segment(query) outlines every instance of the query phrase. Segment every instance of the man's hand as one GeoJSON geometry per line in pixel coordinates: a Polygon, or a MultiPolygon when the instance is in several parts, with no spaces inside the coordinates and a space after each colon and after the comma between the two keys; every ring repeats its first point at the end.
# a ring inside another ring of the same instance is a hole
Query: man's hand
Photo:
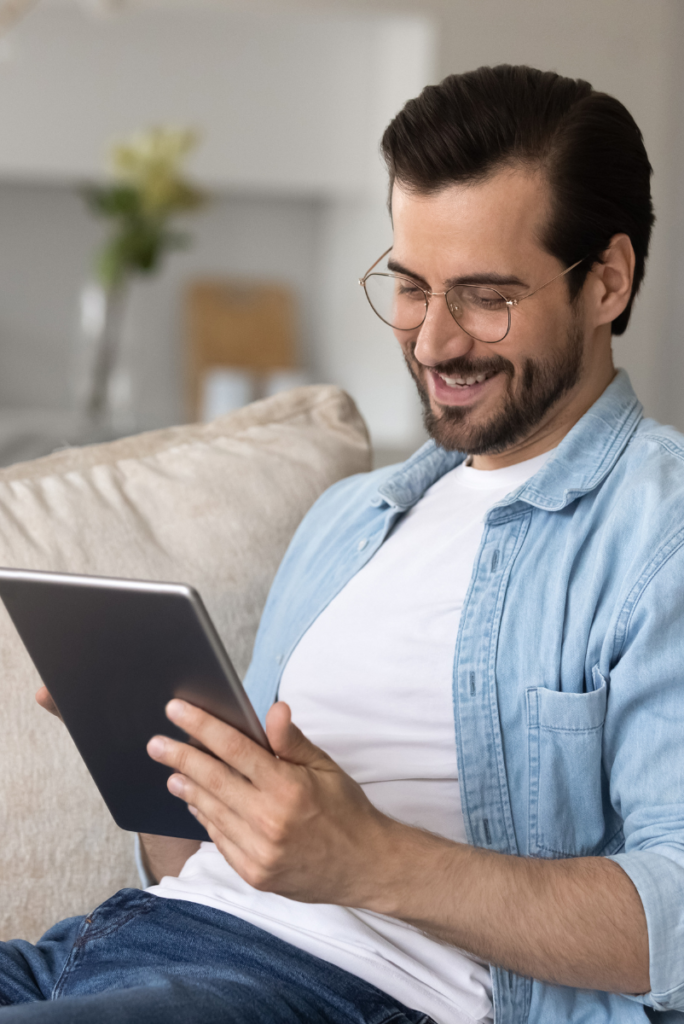
{"type": "Polygon", "coordinates": [[[619,865],[600,857],[550,861],[506,855],[453,842],[386,817],[371,805],[360,787],[292,724],[288,706],[280,702],[271,708],[265,726],[275,757],[226,724],[181,700],[170,701],[167,716],[214,755],[165,737],[154,737],[147,746],[150,756],[176,770],[167,782],[171,792],[185,800],[229,863],[251,886],[297,900],[359,907],[398,918],[483,959],[523,975],[566,986],[639,994],[650,989],[648,932],[643,907],[633,883],[619,865]]]}
{"type": "Polygon", "coordinates": [[[38,705],[61,720],[61,715],[46,686],[42,686],[35,694],[35,699],[38,705]]]}
{"type": "Polygon", "coordinates": [[[330,757],[307,740],[291,721],[289,706],[280,702],[270,709],[265,729],[277,758],[231,727],[184,701],[172,700],[167,707],[167,717],[216,756],[164,737],[153,737],[147,748],[152,757],[177,770],[168,780],[169,791],[184,799],[228,862],[254,888],[270,891],[303,902],[334,903],[353,906],[363,905],[382,884],[382,864],[393,822],[375,809],[356,782],[339,768],[330,757]]]}

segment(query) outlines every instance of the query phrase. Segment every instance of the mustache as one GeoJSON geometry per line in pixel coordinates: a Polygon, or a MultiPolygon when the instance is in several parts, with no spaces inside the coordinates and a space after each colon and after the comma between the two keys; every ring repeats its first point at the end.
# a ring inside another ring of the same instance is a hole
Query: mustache
{"type": "MultiPolygon", "coordinates": [[[[428,369],[446,376],[478,376],[484,373],[492,373],[503,372],[512,378],[515,373],[515,368],[511,361],[500,355],[494,355],[486,359],[473,359],[466,356],[458,357],[427,367],[428,369]]],[[[415,357],[415,344],[410,352],[414,363],[423,366],[415,357]]]]}

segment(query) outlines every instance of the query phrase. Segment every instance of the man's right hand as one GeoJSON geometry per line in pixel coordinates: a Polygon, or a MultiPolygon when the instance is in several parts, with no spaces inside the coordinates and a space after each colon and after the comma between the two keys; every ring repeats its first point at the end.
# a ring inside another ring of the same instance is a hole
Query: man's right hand
{"type": "Polygon", "coordinates": [[[46,686],[42,686],[35,694],[35,699],[39,706],[52,714],[62,720],[61,715],[46,686]]]}

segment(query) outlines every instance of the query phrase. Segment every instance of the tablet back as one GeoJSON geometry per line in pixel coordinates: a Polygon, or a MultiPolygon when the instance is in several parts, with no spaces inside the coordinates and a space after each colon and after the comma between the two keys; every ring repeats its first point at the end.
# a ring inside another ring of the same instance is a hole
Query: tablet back
{"type": "Polygon", "coordinates": [[[145,746],[155,732],[186,740],[186,736],[165,717],[164,706],[173,697],[181,697],[226,721],[268,748],[266,737],[197,592],[187,586],[30,571],[0,569],[0,595],[39,673],[52,696],[75,743],[117,824],[125,830],[204,840],[210,838],[182,801],[170,795],[165,784],[171,770],[150,759],[145,746]]]}

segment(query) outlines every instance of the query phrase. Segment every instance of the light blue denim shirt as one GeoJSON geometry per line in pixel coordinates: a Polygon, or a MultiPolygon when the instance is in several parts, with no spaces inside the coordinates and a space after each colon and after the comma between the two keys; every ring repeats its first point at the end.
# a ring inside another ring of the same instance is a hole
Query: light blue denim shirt
{"type": "MultiPolygon", "coordinates": [[[[497,1024],[684,1021],[684,949],[684,436],[645,418],[625,372],[621,372],[533,478],[490,509],[454,643],[453,706],[462,805],[469,843],[508,854],[547,858],[611,856],[632,879],[644,904],[649,932],[651,993],[638,998],[548,985],[496,968],[492,970],[497,1024]]],[[[276,697],[283,668],[302,635],[338,592],[375,553],[396,521],[438,478],[465,458],[462,453],[448,453],[429,442],[404,465],[346,479],[326,491],[303,521],[277,574],[263,616],[245,685],[262,719],[276,697]]]]}

